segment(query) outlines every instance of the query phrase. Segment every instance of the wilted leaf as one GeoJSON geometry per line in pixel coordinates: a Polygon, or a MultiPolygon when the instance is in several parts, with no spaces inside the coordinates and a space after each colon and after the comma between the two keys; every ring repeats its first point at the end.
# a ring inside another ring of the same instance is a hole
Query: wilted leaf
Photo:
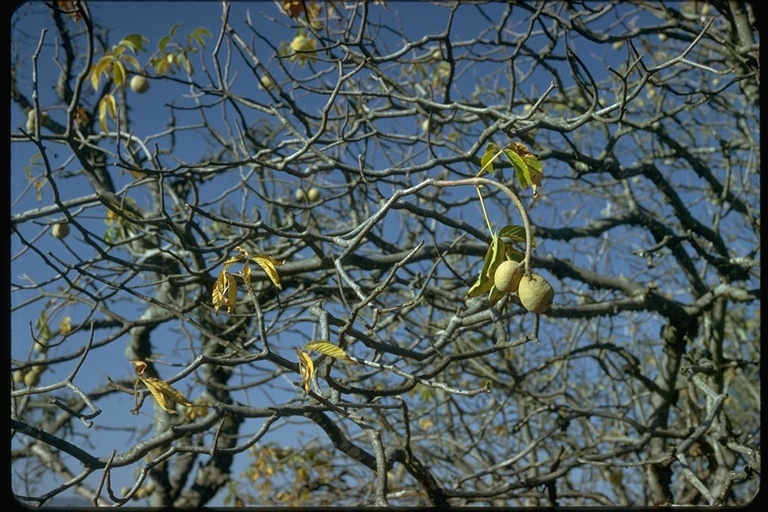
{"type": "Polygon", "coordinates": [[[310,383],[314,373],[314,363],[309,355],[299,349],[295,349],[298,356],[299,366],[299,372],[302,378],[301,385],[305,392],[309,392],[310,388],[310,383]]]}
{"type": "Polygon", "coordinates": [[[508,148],[513,150],[519,155],[524,158],[528,156],[532,156],[533,154],[526,145],[518,142],[511,142],[508,146],[508,148]]]}
{"type": "Polygon", "coordinates": [[[188,406],[185,412],[185,419],[191,422],[198,418],[205,417],[208,411],[207,404],[195,403],[190,406],[188,406]]]}
{"type": "Polygon", "coordinates": [[[228,314],[231,314],[236,304],[237,294],[237,287],[235,277],[224,270],[222,270],[213,288],[212,299],[216,314],[221,305],[226,305],[228,314]]]}
{"type": "Polygon", "coordinates": [[[147,364],[143,361],[134,360],[129,362],[135,366],[135,373],[138,375],[142,375],[146,369],[147,368],[147,364]]]}
{"type": "Polygon", "coordinates": [[[153,377],[139,377],[140,379],[148,389],[162,409],[174,415],[176,411],[170,406],[169,399],[185,406],[191,406],[195,405],[185,398],[182,393],[172,387],[166,382],[160,379],[153,377]]]}
{"type": "Polygon", "coordinates": [[[249,262],[247,259],[242,271],[242,276],[245,282],[247,289],[250,293],[253,293],[253,289],[251,281],[251,270],[249,262]]]}
{"type": "Polygon", "coordinates": [[[349,361],[349,357],[342,348],[329,342],[323,341],[311,342],[305,346],[305,350],[316,351],[331,357],[342,360],[349,361]]]}
{"type": "Polygon", "coordinates": [[[259,265],[267,274],[270,279],[277,288],[282,290],[282,286],[280,282],[280,279],[275,267],[283,264],[284,263],[269,256],[263,255],[253,255],[250,259],[259,265]]]}
{"type": "Polygon", "coordinates": [[[293,19],[297,19],[302,12],[306,13],[306,8],[304,0],[282,0],[282,5],[287,15],[288,15],[293,19]]]}

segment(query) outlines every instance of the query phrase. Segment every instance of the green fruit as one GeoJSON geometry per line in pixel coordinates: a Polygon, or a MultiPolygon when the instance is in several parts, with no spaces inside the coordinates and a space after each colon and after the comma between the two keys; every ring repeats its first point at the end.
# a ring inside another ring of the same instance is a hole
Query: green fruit
{"type": "Polygon", "coordinates": [[[519,283],[518,294],[521,303],[526,310],[540,314],[548,310],[552,304],[554,296],[554,289],[543,276],[532,272],[530,276],[523,276],[519,283]]]}
{"type": "Polygon", "coordinates": [[[34,369],[38,367],[33,367],[33,369],[24,375],[24,384],[29,387],[33,387],[38,385],[40,381],[40,376],[43,371],[34,371],[34,369]]]}
{"type": "Polygon", "coordinates": [[[55,238],[59,239],[63,239],[68,235],[70,231],[70,226],[66,223],[57,223],[53,225],[52,234],[55,238]]]}
{"type": "Polygon", "coordinates": [[[497,268],[494,274],[494,284],[497,289],[506,293],[511,293],[517,291],[522,275],[521,265],[517,261],[508,260],[501,263],[497,268]]]}
{"type": "Polygon", "coordinates": [[[305,200],[307,196],[304,190],[300,188],[296,190],[294,195],[296,200],[297,201],[303,201],[305,200]]]}
{"type": "Polygon", "coordinates": [[[16,370],[13,374],[13,380],[14,382],[19,384],[24,383],[25,377],[25,372],[22,370],[16,370]]]}
{"type": "Polygon", "coordinates": [[[319,200],[321,196],[321,195],[320,191],[316,188],[312,187],[314,188],[310,188],[307,192],[307,198],[309,202],[315,202],[319,200]]]}
{"type": "Polygon", "coordinates": [[[139,75],[136,75],[131,78],[130,83],[130,88],[135,92],[141,94],[146,92],[149,88],[149,83],[147,79],[143,76],[139,75]]]}

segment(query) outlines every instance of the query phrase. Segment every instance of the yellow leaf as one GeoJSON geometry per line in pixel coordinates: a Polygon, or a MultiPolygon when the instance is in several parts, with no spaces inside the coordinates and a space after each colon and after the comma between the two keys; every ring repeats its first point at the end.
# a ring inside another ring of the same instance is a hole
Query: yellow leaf
{"type": "Polygon", "coordinates": [[[342,348],[329,342],[323,341],[317,341],[308,344],[305,346],[305,350],[316,351],[331,357],[338,359],[349,361],[349,357],[342,348]]]}
{"type": "Polygon", "coordinates": [[[124,84],[126,75],[125,69],[123,65],[120,61],[115,61],[113,65],[113,78],[116,86],[120,86],[124,84]]]}
{"type": "Polygon", "coordinates": [[[250,259],[256,263],[265,271],[272,282],[278,289],[282,289],[279,276],[275,267],[283,264],[284,263],[269,256],[263,255],[253,255],[250,259]]]}
{"type": "Polygon", "coordinates": [[[107,132],[107,114],[113,119],[117,119],[117,112],[116,99],[110,94],[108,94],[102,98],[99,103],[99,119],[102,131],[107,132]]]}
{"type": "Polygon", "coordinates": [[[71,332],[71,320],[70,316],[65,316],[61,321],[59,327],[60,335],[65,336],[71,332]]]}
{"type": "Polygon", "coordinates": [[[99,85],[101,76],[102,73],[106,73],[107,68],[110,66],[112,60],[111,57],[104,55],[91,69],[91,74],[90,79],[94,90],[98,90],[99,85]]]}
{"type": "Polygon", "coordinates": [[[247,260],[243,268],[242,275],[246,285],[247,289],[250,293],[253,293],[253,289],[251,281],[251,270],[250,265],[247,260]]]}
{"type": "Polygon", "coordinates": [[[113,119],[117,119],[117,109],[116,100],[115,98],[111,93],[104,97],[107,102],[109,109],[109,113],[112,118],[113,119]]]}
{"type": "Polygon", "coordinates": [[[185,420],[192,422],[197,418],[206,417],[208,409],[206,404],[196,403],[187,408],[185,412],[185,420]]]}
{"type": "Polygon", "coordinates": [[[135,367],[135,372],[137,375],[141,375],[146,370],[147,366],[146,362],[142,361],[134,360],[135,361],[130,361],[135,367]]]}
{"type": "Polygon", "coordinates": [[[152,377],[139,377],[161,407],[161,408],[170,413],[175,414],[175,410],[170,407],[169,400],[170,399],[184,406],[193,406],[194,404],[190,402],[177,390],[172,387],[166,382],[160,379],[152,377]]]}
{"type": "Polygon", "coordinates": [[[305,392],[309,392],[310,388],[310,383],[314,373],[314,364],[309,355],[299,349],[296,350],[299,362],[299,372],[302,378],[301,385],[305,392]]]}
{"type": "Polygon", "coordinates": [[[224,270],[222,270],[213,288],[212,295],[212,301],[215,308],[215,312],[218,313],[219,306],[226,305],[228,314],[231,314],[236,304],[237,294],[237,287],[235,277],[224,270]]]}
{"type": "Polygon", "coordinates": [[[231,274],[227,274],[227,311],[230,315],[234,310],[236,304],[237,294],[237,286],[235,277],[231,274]]]}
{"type": "Polygon", "coordinates": [[[107,105],[103,100],[99,102],[99,120],[101,128],[103,132],[107,132],[108,130],[106,122],[107,116],[107,105]]]}

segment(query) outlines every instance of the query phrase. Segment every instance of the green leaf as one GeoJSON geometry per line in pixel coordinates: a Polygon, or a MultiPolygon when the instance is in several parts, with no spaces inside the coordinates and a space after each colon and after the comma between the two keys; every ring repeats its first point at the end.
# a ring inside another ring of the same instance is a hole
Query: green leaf
{"type": "Polygon", "coordinates": [[[168,36],[163,36],[159,41],[157,47],[158,45],[158,51],[161,53],[165,53],[165,49],[167,45],[171,40],[172,39],[168,36]]]}
{"type": "Polygon", "coordinates": [[[350,361],[350,359],[343,349],[338,346],[326,341],[317,341],[309,343],[305,346],[305,350],[318,352],[334,358],[346,361],[350,361]]]}
{"type": "Polygon", "coordinates": [[[165,58],[152,59],[151,63],[154,69],[156,74],[162,76],[166,74],[167,68],[167,64],[165,58]]]}
{"type": "Polygon", "coordinates": [[[126,74],[125,69],[123,65],[120,61],[115,61],[113,67],[113,78],[116,86],[121,87],[125,82],[126,74]]]}
{"type": "Polygon", "coordinates": [[[186,72],[190,75],[193,73],[192,65],[186,55],[182,53],[178,54],[178,60],[184,68],[186,72]]]}
{"type": "Polygon", "coordinates": [[[483,268],[479,277],[467,293],[467,297],[474,297],[482,295],[489,292],[493,286],[493,277],[496,269],[503,260],[504,262],[505,254],[507,249],[506,245],[498,236],[494,236],[485,256],[483,268]]]}
{"type": "Polygon", "coordinates": [[[191,34],[192,39],[196,41],[201,48],[205,48],[205,42],[203,36],[211,38],[212,36],[210,32],[204,27],[196,27],[191,34]]]}
{"type": "Polygon", "coordinates": [[[489,142],[486,147],[486,150],[484,154],[481,158],[481,169],[477,176],[481,176],[484,172],[494,173],[493,160],[498,156],[499,152],[499,148],[494,142],[489,142]]]}
{"type": "Polygon", "coordinates": [[[532,185],[531,185],[534,191],[533,197],[537,197],[537,187],[541,186],[541,180],[543,176],[543,167],[541,163],[537,157],[533,155],[528,155],[523,158],[528,166],[529,175],[532,185]]]}
{"type": "Polygon", "coordinates": [[[489,295],[488,302],[491,306],[495,304],[506,294],[494,286],[492,286],[490,290],[489,295]]]}
{"type": "Polygon", "coordinates": [[[90,79],[94,90],[98,89],[102,73],[106,74],[107,70],[112,63],[113,59],[112,56],[106,55],[101,57],[97,63],[92,67],[90,79]]]}
{"type": "Polygon", "coordinates": [[[126,47],[133,51],[134,53],[138,53],[138,51],[145,51],[143,43],[148,40],[141,34],[130,34],[122,39],[118,44],[126,47]]]}
{"type": "Polygon", "coordinates": [[[490,246],[490,250],[486,255],[486,260],[484,266],[487,277],[492,278],[497,268],[504,260],[506,249],[506,245],[498,236],[494,236],[490,246]]]}
{"type": "Polygon", "coordinates": [[[121,60],[126,63],[130,64],[136,71],[140,71],[141,67],[137,59],[134,57],[130,55],[125,55],[121,60]]]}
{"type": "MultiPolygon", "coordinates": [[[[498,237],[503,238],[509,238],[515,241],[526,242],[526,234],[525,230],[523,226],[513,225],[508,225],[500,229],[498,233],[498,237]]],[[[535,247],[535,241],[532,236],[532,246],[535,247]]]]}
{"type": "Polygon", "coordinates": [[[507,158],[514,167],[516,172],[516,175],[521,186],[526,187],[531,184],[530,177],[527,164],[525,162],[522,157],[512,150],[505,148],[504,153],[507,158]]]}

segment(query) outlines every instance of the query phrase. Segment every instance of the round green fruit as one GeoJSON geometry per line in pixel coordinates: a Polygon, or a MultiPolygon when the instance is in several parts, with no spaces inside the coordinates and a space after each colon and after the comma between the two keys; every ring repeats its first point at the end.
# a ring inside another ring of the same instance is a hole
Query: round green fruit
{"type": "Polygon", "coordinates": [[[144,76],[136,75],[131,78],[130,83],[130,88],[135,92],[141,94],[145,93],[150,87],[148,80],[144,76]]]}
{"type": "Polygon", "coordinates": [[[38,385],[40,381],[40,377],[42,372],[34,371],[34,369],[24,374],[24,384],[29,387],[33,387],[38,385]]]}
{"type": "Polygon", "coordinates": [[[552,304],[554,296],[554,289],[544,277],[536,273],[531,273],[531,276],[523,276],[519,282],[518,291],[518,296],[523,307],[527,310],[532,312],[541,314],[548,310],[552,304]]]}
{"type": "Polygon", "coordinates": [[[508,260],[501,263],[497,268],[494,274],[494,284],[497,289],[506,293],[511,293],[517,291],[522,275],[521,265],[517,261],[508,260]]]}
{"type": "Polygon", "coordinates": [[[312,187],[314,188],[310,188],[307,192],[307,198],[309,202],[315,202],[319,200],[321,196],[321,195],[320,191],[316,188],[312,187]]]}
{"type": "Polygon", "coordinates": [[[55,223],[52,228],[52,235],[58,239],[62,239],[66,237],[70,232],[70,226],[66,223],[55,223]]]}

